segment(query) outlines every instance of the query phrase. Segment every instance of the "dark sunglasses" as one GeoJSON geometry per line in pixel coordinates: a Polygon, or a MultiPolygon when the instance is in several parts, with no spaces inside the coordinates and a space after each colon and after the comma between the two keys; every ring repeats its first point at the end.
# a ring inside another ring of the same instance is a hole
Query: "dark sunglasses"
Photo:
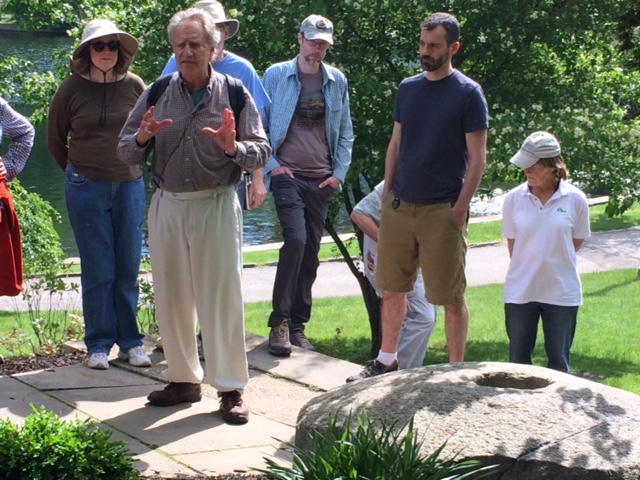
{"type": "Polygon", "coordinates": [[[107,42],[99,41],[91,43],[92,48],[97,52],[102,52],[106,47],[112,52],[119,50],[120,46],[120,41],[116,40],[114,40],[107,42]]]}

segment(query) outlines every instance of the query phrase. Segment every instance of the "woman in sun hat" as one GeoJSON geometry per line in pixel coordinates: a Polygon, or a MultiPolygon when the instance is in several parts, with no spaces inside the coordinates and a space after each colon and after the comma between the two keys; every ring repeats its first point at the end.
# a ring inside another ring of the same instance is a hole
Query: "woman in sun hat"
{"type": "Polygon", "coordinates": [[[74,51],[70,65],[72,74],[61,83],[51,102],[48,123],[48,149],[66,176],[65,192],[68,212],[81,260],[81,282],[86,344],[89,356],[88,367],[96,369],[108,369],[108,352],[115,343],[121,348],[118,356],[135,366],[150,366],[150,360],[142,348],[142,336],[137,326],[138,278],[142,241],[142,230],[146,199],[141,167],[120,163],[116,153],[119,132],[145,86],[142,79],[128,70],[138,49],[138,42],[133,36],[121,30],[110,20],[98,19],[87,23],[80,43],[74,51]]]}
{"type": "Polygon", "coordinates": [[[539,319],[542,319],[545,347],[548,360],[546,367],[568,373],[570,368],[569,356],[576,328],[578,308],[582,303],[582,290],[577,268],[576,254],[590,233],[588,204],[584,192],[567,182],[568,174],[557,137],[541,130],[530,135],[510,162],[524,171],[527,181],[509,192],[504,201],[502,235],[506,238],[511,259],[504,286],[505,318],[506,328],[510,343],[509,361],[515,363],[532,364],[532,354],[535,346],[539,319]]]}

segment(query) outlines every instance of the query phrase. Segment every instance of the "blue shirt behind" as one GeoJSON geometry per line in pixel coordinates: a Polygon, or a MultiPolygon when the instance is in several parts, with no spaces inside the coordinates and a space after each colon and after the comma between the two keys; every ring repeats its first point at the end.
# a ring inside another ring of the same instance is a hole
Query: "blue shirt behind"
{"type": "MultiPolygon", "coordinates": [[[[225,51],[226,54],[224,58],[218,62],[212,64],[213,69],[218,73],[227,74],[242,81],[243,84],[247,89],[253,98],[259,110],[270,104],[270,99],[263,87],[259,77],[256,72],[252,64],[247,60],[231,52],[225,51]]],[[[173,54],[162,72],[161,76],[173,73],[178,71],[177,62],[173,54]]]]}

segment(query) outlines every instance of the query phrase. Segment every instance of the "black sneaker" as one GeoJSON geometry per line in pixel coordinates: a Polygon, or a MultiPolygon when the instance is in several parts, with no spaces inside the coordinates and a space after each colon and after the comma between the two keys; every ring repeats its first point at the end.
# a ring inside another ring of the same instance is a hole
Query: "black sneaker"
{"type": "Polygon", "coordinates": [[[316,351],[315,347],[311,344],[305,334],[303,330],[295,330],[290,333],[290,341],[292,345],[311,351],[316,351]]]}
{"type": "Polygon", "coordinates": [[[268,341],[268,349],[270,354],[277,356],[288,357],[291,353],[291,345],[289,337],[289,329],[286,321],[278,326],[271,328],[268,341]]]}
{"type": "Polygon", "coordinates": [[[385,365],[375,359],[370,361],[365,365],[363,369],[359,374],[351,376],[346,379],[346,382],[349,383],[376,376],[391,372],[398,371],[398,364],[397,360],[391,365],[385,365]]]}

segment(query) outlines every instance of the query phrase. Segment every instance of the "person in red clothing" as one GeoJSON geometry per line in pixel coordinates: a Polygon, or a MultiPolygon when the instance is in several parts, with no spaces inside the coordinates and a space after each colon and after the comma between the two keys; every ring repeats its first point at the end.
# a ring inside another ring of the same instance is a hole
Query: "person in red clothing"
{"type": "Polygon", "coordinates": [[[11,181],[21,172],[25,165],[32,148],[35,134],[34,127],[21,115],[11,108],[5,100],[0,97],[0,141],[5,137],[10,139],[11,143],[5,156],[0,158],[0,296],[17,296],[22,289],[23,275],[22,250],[20,228],[18,218],[14,210],[13,201],[7,183],[11,181]]]}

